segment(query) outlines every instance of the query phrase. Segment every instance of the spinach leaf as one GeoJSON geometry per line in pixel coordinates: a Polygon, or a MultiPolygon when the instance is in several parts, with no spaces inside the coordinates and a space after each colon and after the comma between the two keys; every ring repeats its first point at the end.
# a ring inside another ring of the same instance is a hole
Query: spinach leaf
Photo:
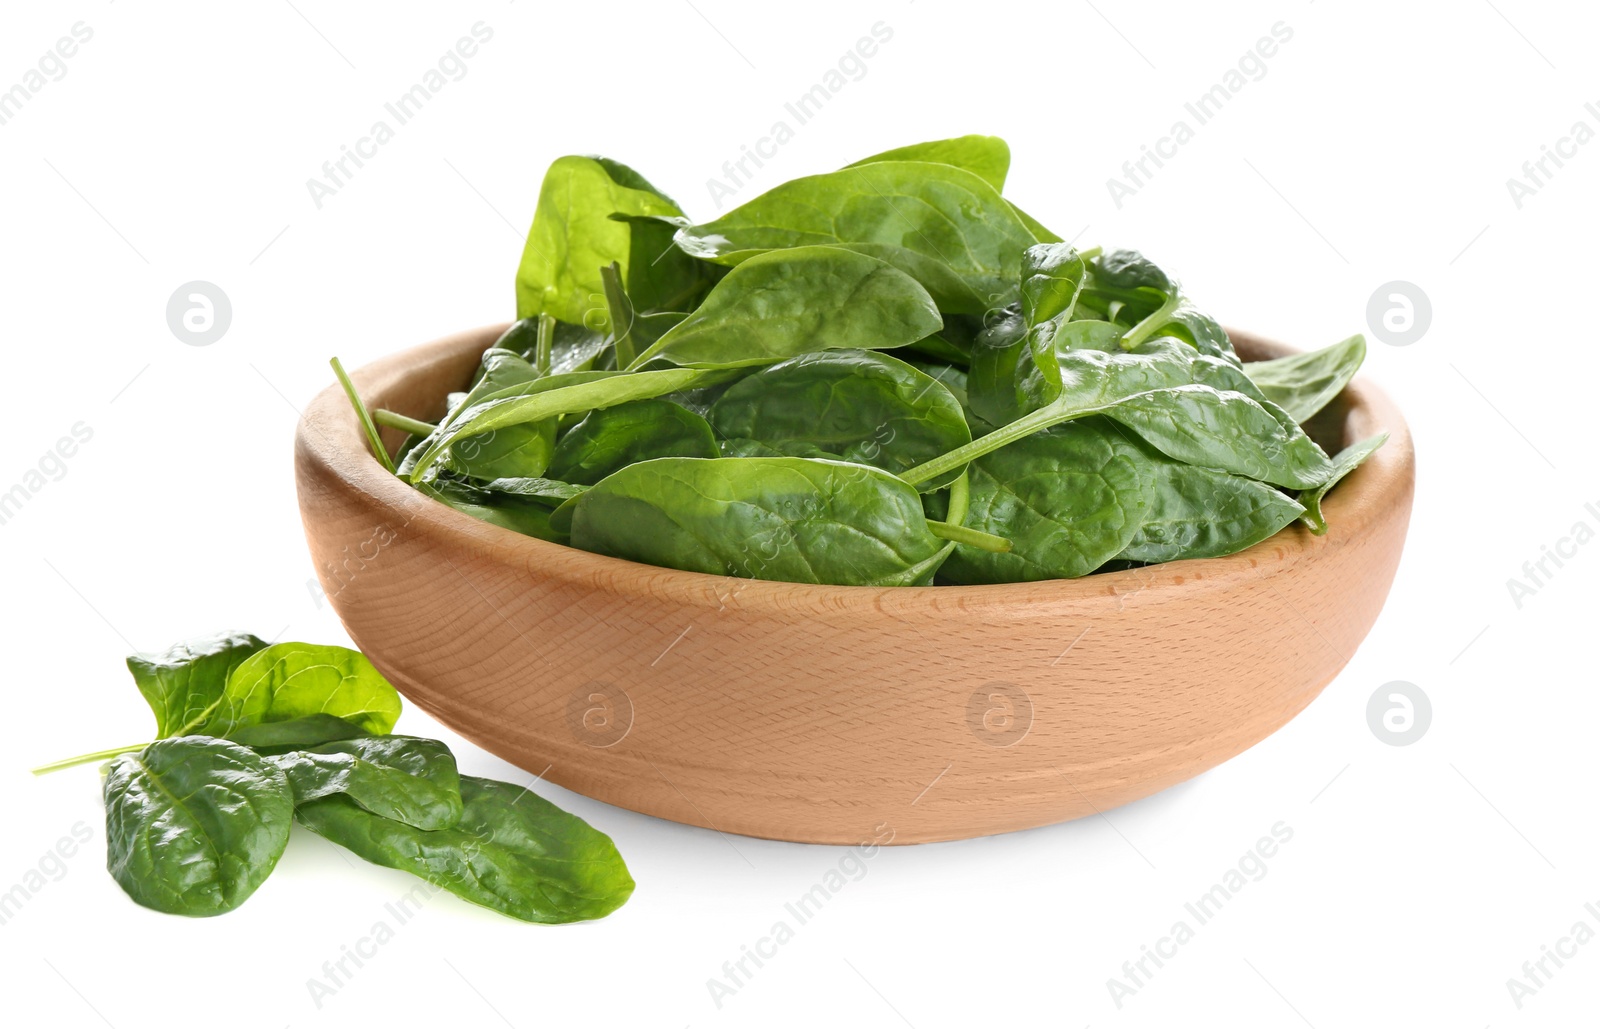
{"type": "MultiPolygon", "coordinates": [[[[531,477],[543,474],[554,446],[556,426],[552,420],[548,422],[514,426],[457,440],[448,455],[445,467],[460,475],[485,479],[501,477],[531,477]]],[[[544,379],[529,362],[516,352],[496,347],[485,352],[475,384],[456,406],[455,411],[512,388],[522,388],[544,379]]]]}
{"type": "Polygon", "coordinates": [[[1079,335],[1068,329],[1089,272],[1086,255],[1066,243],[1031,246],[1024,254],[1019,304],[1008,309],[974,341],[968,394],[975,413],[993,424],[1004,424],[1060,397],[1063,384],[1058,352],[1072,345],[1079,335]]]}
{"type": "MultiPolygon", "coordinates": [[[[458,480],[442,478],[413,484],[418,490],[456,510],[478,519],[525,535],[556,542],[564,541],[564,534],[554,532],[550,527],[550,508],[543,498],[520,496],[513,491],[498,491],[458,480]]],[[[538,481],[501,479],[495,482],[538,481]]]]}
{"type": "Polygon", "coordinates": [[[1133,353],[1109,353],[1083,346],[1059,354],[1065,388],[1059,398],[960,448],[905,473],[908,483],[925,481],[1050,426],[1094,414],[1103,414],[1129,427],[1162,453],[1177,460],[1209,466],[1284,486],[1309,489],[1323,482],[1331,468],[1327,457],[1283,411],[1262,404],[1245,393],[1192,382],[1197,373],[1224,376],[1227,366],[1165,338],[1142,343],[1133,353]]]}
{"type": "Polygon", "coordinates": [[[536,500],[550,506],[555,506],[582,493],[586,487],[575,483],[548,478],[501,478],[481,484],[482,491],[492,495],[500,494],[496,499],[521,498],[536,500]]]}
{"type": "Polygon", "coordinates": [[[616,261],[628,291],[643,310],[687,307],[709,281],[707,271],[700,263],[685,257],[672,246],[672,228],[649,217],[682,217],[681,209],[630,167],[604,158],[572,156],[556,159],[547,172],[516,278],[517,312],[519,319],[546,312],[563,322],[609,332],[613,329],[599,269],[616,261]]]}
{"type": "Polygon", "coordinates": [[[1358,467],[1387,441],[1388,433],[1384,432],[1351,445],[1338,453],[1332,460],[1332,469],[1325,482],[1301,494],[1300,501],[1304,506],[1305,512],[1302,519],[1315,535],[1323,535],[1329,530],[1321,509],[1321,504],[1327,493],[1347,475],[1358,467]]]}
{"type": "Polygon", "coordinates": [[[1015,291],[1022,251],[1037,239],[990,183],[967,169],[921,162],[882,161],[789,181],[710,222],[682,227],[675,239],[679,247],[699,258],[733,266],[765,251],[822,244],[842,245],[885,260],[919,281],[936,300],[941,310],[978,316],[1015,291]]]}
{"type": "Polygon", "coordinates": [[[1220,556],[1237,552],[1269,537],[1294,521],[1304,510],[1301,505],[1277,489],[1251,479],[1200,466],[1184,464],[1147,451],[1146,457],[1154,476],[1149,503],[1136,533],[1118,557],[1123,560],[1147,563],[1220,556]]]}
{"type": "MultiPolygon", "coordinates": [[[[947,389],[962,407],[965,416],[968,400],[968,383],[969,375],[967,371],[952,365],[921,361],[907,361],[921,372],[936,380],[947,389]]],[[[969,431],[971,421],[969,417],[969,431]]]]}
{"type": "Polygon", "coordinates": [[[186,736],[153,743],[137,754],[126,754],[113,761],[104,784],[108,870],[131,898],[143,906],[175,915],[208,916],[232,910],[247,900],[273,870],[288,840],[294,803],[284,773],[245,747],[208,737],[186,736]]]}
{"type": "MultiPolygon", "coordinates": [[[[596,367],[602,354],[606,351],[609,341],[607,334],[582,326],[556,321],[554,325],[549,365],[547,374],[556,375],[572,372],[589,370],[596,367]]],[[[535,349],[522,355],[531,362],[538,355],[535,349]]]]}
{"type": "Polygon", "coordinates": [[[1246,374],[1261,390],[1266,397],[1284,409],[1298,423],[1305,423],[1339,394],[1352,378],[1366,357],[1365,338],[1359,334],[1325,348],[1265,361],[1247,363],[1243,367],[1246,374]]]}
{"type": "Polygon", "coordinates": [[[367,736],[368,731],[349,721],[329,714],[314,714],[290,720],[252,724],[235,729],[227,738],[232,742],[249,747],[259,753],[269,754],[367,736]]]}
{"type": "MultiPolygon", "coordinates": [[[[903,361],[867,350],[832,350],[804,355],[767,367],[731,386],[711,409],[711,425],[722,438],[758,441],[776,452],[800,456],[832,456],[898,473],[972,440],[959,402],[942,384],[903,361]]],[[[922,484],[925,490],[942,487],[955,477],[953,473],[922,484]]]]}
{"type": "Polygon", "coordinates": [[[1103,254],[1095,262],[1095,274],[1098,281],[1113,288],[1129,290],[1145,287],[1165,293],[1176,293],[1176,283],[1161,269],[1138,251],[1130,249],[1114,249],[1103,254]]]}
{"type": "Polygon", "coordinates": [[[712,290],[700,307],[639,354],[631,367],[637,368],[657,358],[685,367],[728,368],[766,364],[823,348],[888,348],[906,345],[940,330],[943,322],[929,295],[912,277],[883,261],[839,247],[807,246],[752,256],[733,270],[712,290]]]}
{"type": "Polygon", "coordinates": [[[1148,458],[1112,424],[1102,419],[1085,419],[1039,432],[973,462],[968,469],[971,479],[970,509],[965,524],[1009,539],[1013,545],[1008,553],[993,553],[959,545],[941,570],[941,577],[953,583],[976,584],[1077,577],[1088,574],[1124,550],[1139,527],[1149,485],[1148,458]]]}
{"type": "Polygon", "coordinates": [[[452,829],[425,830],[373,814],[343,796],[332,796],[300,805],[295,817],[307,828],[347,848],[369,862],[412,873],[467,900],[528,922],[562,923],[603,917],[623,905],[636,885],[609,837],[520,786],[462,775],[459,786],[464,805],[460,819],[452,829]]]}
{"type": "Polygon", "coordinates": [[[998,192],[1002,191],[1010,163],[1009,145],[1000,136],[966,135],[960,137],[938,140],[898,147],[854,162],[846,167],[852,168],[875,163],[910,161],[944,164],[964,169],[980,177],[998,192]]]}
{"type": "Polygon", "coordinates": [[[1190,345],[1203,354],[1221,359],[1236,368],[1242,367],[1242,363],[1236,353],[1229,338],[1222,326],[1186,299],[1180,298],[1178,306],[1170,313],[1170,319],[1156,329],[1156,334],[1173,336],[1190,345]]]}
{"type": "Polygon", "coordinates": [[[696,572],[798,582],[889,586],[928,584],[942,557],[943,543],[929,530],[917,492],[900,479],[867,465],[786,457],[710,459],[666,458],[628,466],[609,476],[571,503],[571,545],[593,552],[696,572]]]}
{"type": "Polygon", "coordinates": [[[407,736],[380,736],[332,742],[269,759],[286,774],[296,806],[340,793],[368,812],[424,830],[446,829],[458,824],[463,806],[455,758],[442,742],[407,736]]]}
{"type": "Polygon", "coordinates": [[[249,633],[231,632],[217,634],[177,644],[160,655],[136,655],[127,659],[127,666],[138,688],[156,716],[158,738],[190,734],[207,724],[223,702],[225,688],[230,674],[250,656],[268,646],[266,642],[249,633]]]}
{"type": "Polygon", "coordinates": [[[542,389],[543,380],[486,397],[482,402],[464,408],[450,422],[442,423],[434,435],[408,457],[409,467],[400,468],[413,484],[424,481],[439,460],[456,440],[511,425],[534,423],[550,418],[613,406],[635,400],[653,398],[738,377],[739,372],[722,369],[670,368],[632,373],[571,373],[583,380],[542,389]]]}
{"type": "Polygon", "coordinates": [[[243,726],[296,719],[316,714],[332,714],[377,735],[390,732],[402,708],[397,692],[361,652],[342,647],[289,642],[277,644],[256,652],[232,671],[221,704],[199,731],[223,737],[243,726]]]}
{"type": "Polygon", "coordinates": [[[628,464],[659,457],[719,457],[719,450],[708,420],[679,405],[663,399],[646,399],[593,411],[564,434],[556,448],[548,473],[554,478],[578,485],[593,485],[628,464]]]}
{"type": "Polygon", "coordinates": [[[455,474],[478,479],[541,477],[548,467],[555,447],[556,425],[553,419],[538,423],[511,425],[459,439],[451,447],[445,466],[455,474]]]}

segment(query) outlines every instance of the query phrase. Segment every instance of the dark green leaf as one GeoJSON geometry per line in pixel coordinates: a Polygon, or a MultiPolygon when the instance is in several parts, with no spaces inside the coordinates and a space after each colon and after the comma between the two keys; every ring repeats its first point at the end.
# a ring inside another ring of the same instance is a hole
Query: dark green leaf
{"type": "Polygon", "coordinates": [[[340,793],[373,814],[427,830],[446,829],[456,825],[463,813],[459,777],[454,757],[442,742],[407,736],[383,736],[332,742],[270,758],[287,776],[297,806],[340,793]]]}
{"type": "Polygon", "coordinates": [[[295,815],[305,826],[371,862],[412,873],[467,900],[529,922],[560,923],[603,917],[623,905],[636,885],[609,837],[520,786],[462,775],[459,785],[465,808],[454,828],[428,831],[370,813],[343,796],[332,796],[302,805],[295,815]]]}
{"type": "Polygon", "coordinates": [[[1277,489],[1260,482],[1213,469],[1184,464],[1160,456],[1147,454],[1153,473],[1153,490],[1137,532],[1119,557],[1124,560],[1148,563],[1221,556],[1242,550],[1269,537],[1294,521],[1304,510],[1301,505],[1277,489]]]}
{"type": "Polygon", "coordinates": [[[1139,526],[1148,487],[1148,463],[1139,447],[1103,419],[1087,419],[1040,432],[977,460],[969,468],[972,495],[965,525],[1009,539],[1013,545],[1009,553],[991,553],[959,545],[941,570],[942,577],[956,583],[992,583],[1075,577],[1087,574],[1123,551],[1139,526]]]}
{"type": "Polygon", "coordinates": [[[495,525],[536,538],[560,542],[565,536],[550,529],[550,505],[545,499],[519,496],[512,492],[501,492],[451,479],[439,479],[415,484],[418,490],[463,513],[495,525]]]}
{"type": "Polygon", "coordinates": [[[1300,499],[1305,508],[1303,520],[1315,535],[1324,535],[1329,528],[1320,507],[1328,492],[1346,476],[1358,467],[1387,441],[1389,433],[1385,432],[1354,444],[1338,453],[1332,460],[1332,468],[1325,482],[1301,494],[1300,499]]]}
{"type": "Polygon", "coordinates": [[[1120,249],[1109,251],[1096,260],[1094,269],[1097,279],[1106,285],[1121,289],[1131,289],[1146,287],[1168,293],[1175,292],[1175,284],[1169,276],[1137,250],[1120,249]]]}
{"type": "Polygon", "coordinates": [[[626,465],[659,457],[719,457],[719,450],[708,420],[679,405],[663,399],[646,399],[593,411],[564,434],[557,445],[549,470],[550,476],[573,484],[592,485],[626,465]]]}
{"type": "Polygon", "coordinates": [[[271,873],[287,842],[293,810],[292,794],[284,774],[262,757],[242,746],[207,737],[189,736],[155,742],[138,754],[126,754],[113,761],[104,785],[108,870],[129,896],[141,905],[172,914],[207,916],[230,911],[242,904],[271,873]]]}
{"type": "Polygon", "coordinates": [[[1297,422],[1303,424],[1335,398],[1349,382],[1364,361],[1366,350],[1364,337],[1358,334],[1329,347],[1270,360],[1244,364],[1244,371],[1268,399],[1280,406],[1297,422]]]}
{"type": "Polygon", "coordinates": [[[1174,336],[1194,347],[1203,354],[1221,359],[1238,368],[1241,363],[1226,332],[1213,318],[1196,308],[1186,300],[1182,300],[1167,322],[1156,330],[1157,334],[1174,336]]]}
{"type": "MultiPolygon", "coordinates": [[[[1103,414],[1127,426],[1167,456],[1183,462],[1204,465],[1288,487],[1305,488],[1321,484],[1330,469],[1327,456],[1284,412],[1228,385],[1255,392],[1242,374],[1218,359],[1201,355],[1171,337],[1146,341],[1130,352],[1076,346],[1058,354],[1065,384],[1060,397],[969,444],[905,473],[908,482],[924,481],[1042,429],[1088,415],[1103,414]],[[1194,382],[1199,377],[1224,387],[1194,382]]],[[[975,390],[979,381],[977,356],[968,386],[975,390]]]]}
{"type": "Polygon", "coordinates": [[[160,655],[136,655],[127,659],[127,667],[156,717],[158,738],[189,734],[206,725],[221,704],[229,675],[241,662],[269,645],[250,633],[230,632],[179,643],[160,655]]]}
{"type": "Polygon", "coordinates": [[[754,256],[740,264],[716,286],[697,309],[638,356],[635,367],[657,358],[685,367],[728,368],[768,364],[804,353],[831,348],[882,349],[906,345],[940,330],[943,321],[927,292],[913,278],[884,262],[841,247],[807,246],[754,256]]]}
{"type": "MultiPolygon", "coordinates": [[[[959,401],[940,383],[903,361],[866,350],[832,350],[800,356],[764,369],[731,386],[711,410],[712,425],[723,438],[761,441],[778,452],[799,456],[828,455],[881,468],[897,474],[971,440],[959,401]]],[[[940,488],[954,478],[953,474],[924,484],[924,489],[940,488]]]]}
{"type": "Polygon", "coordinates": [[[943,543],[929,532],[917,492],[900,479],[866,465],[796,458],[663,459],[628,466],[602,481],[572,503],[572,545],[601,554],[690,571],[797,582],[892,586],[927,584],[942,557],[943,543]]]}
{"type": "Polygon", "coordinates": [[[436,464],[456,440],[512,425],[537,423],[549,418],[590,411],[636,400],[656,397],[736,378],[739,373],[721,369],[671,368],[626,374],[598,372],[570,373],[577,381],[541,388],[545,383],[562,377],[553,377],[487,397],[481,402],[467,407],[441,426],[430,439],[411,456],[401,470],[414,484],[426,480],[436,464]]]}
{"type": "Polygon", "coordinates": [[[582,493],[586,487],[574,483],[548,478],[501,478],[482,484],[481,488],[485,493],[502,495],[494,499],[501,500],[511,497],[537,500],[549,506],[555,506],[582,493]]]}
{"type": "Polygon", "coordinates": [[[1022,251],[1037,239],[989,183],[970,171],[946,165],[887,160],[789,181],[711,222],[685,227],[676,238],[679,246],[698,257],[732,266],[769,250],[817,245],[843,245],[886,261],[918,280],[936,300],[940,310],[979,315],[1015,292],[1022,251]]]}
{"type": "Polygon", "coordinates": [[[230,741],[249,747],[261,753],[274,753],[369,735],[366,730],[350,721],[327,714],[315,714],[291,720],[251,724],[236,729],[227,737],[230,741]]]}

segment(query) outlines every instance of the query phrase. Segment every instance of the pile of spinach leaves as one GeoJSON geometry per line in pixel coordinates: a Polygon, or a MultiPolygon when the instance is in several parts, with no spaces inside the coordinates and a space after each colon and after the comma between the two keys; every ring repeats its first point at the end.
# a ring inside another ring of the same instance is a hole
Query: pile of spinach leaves
{"type": "Polygon", "coordinates": [[[162,654],[129,657],[128,668],[157,719],[157,739],[150,743],[84,755],[37,769],[38,773],[109,758],[104,785],[108,870],[129,896],[141,905],[172,914],[209,916],[231,911],[247,900],[272,872],[285,848],[293,821],[374,863],[409,872],[470,901],[528,922],[559,923],[604,917],[625,903],[636,885],[609,837],[521,786],[460,774],[453,755],[441,741],[390,734],[402,707],[397,692],[360,652],[340,647],[266,642],[248,633],[224,633],[179,644],[162,654]]]}
{"type": "Polygon", "coordinates": [[[1301,428],[1340,393],[1366,354],[1360,335],[1312,353],[1248,364],[1170,273],[1135,251],[1072,246],[1001,195],[1011,155],[998,137],[968,136],[893,149],[838,170],[790,181],[709,222],[697,222],[635,171],[607,158],[562,157],[547,171],[516,282],[518,318],[436,425],[365,407],[345,382],[374,442],[378,423],[409,431],[396,474],[440,502],[515,531],[607,555],[686,570],[798,582],[874,585],[1007,582],[1081,576],[1101,569],[1235,553],[1300,520],[1313,534],[1327,531],[1320,504],[1329,489],[1384,441],[1380,435],[1331,458],[1301,428]]]}

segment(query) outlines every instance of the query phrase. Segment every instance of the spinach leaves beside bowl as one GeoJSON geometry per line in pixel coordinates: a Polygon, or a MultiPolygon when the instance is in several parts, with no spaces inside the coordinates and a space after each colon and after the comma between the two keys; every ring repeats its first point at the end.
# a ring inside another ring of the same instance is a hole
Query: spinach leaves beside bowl
{"type": "Polygon", "coordinates": [[[1010,150],[998,137],[968,136],[897,148],[837,170],[787,182],[709,222],[697,222],[634,170],[609,159],[564,156],[547,172],[517,278],[517,321],[485,355],[479,373],[436,425],[366,406],[340,374],[371,440],[379,423],[410,432],[395,473],[441,503],[516,531],[602,554],[686,570],[787,581],[855,585],[994,583],[1081,576],[1101,569],[1228,554],[1255,544],[1298,520],[1314,535],[1327,531],[1321,503],[1329,490],[1384,442],[1379,435],[1330,458],[1302,427],[1340,394],[1366,355],[1361,336],[1306,354],[1248,364],[1171,273],[1137,251],[1074,247],[1002,197],[1010,150]]]}
{"type": "Polygon", "coordinates": [[[35,770],[36,774],[108,759],[104,785],[108,870],[133,901],[158,911],[193,916],[224,914],[245,902],[275,869],[295,822],[372,862],[412,873],[460,897],[524,921],[554,923],[600,918],[624,904],[635,884],[609,837],[521,786],[459,774],[454,756],[442,742],[390,733],[400,712],[400,695],[358,650],[287,642],[271,645],[248,633],[224,633],[176,645],[164,654],[129,657],[128,666],[157,719],[156,741],[74,757],[35,770]]]}

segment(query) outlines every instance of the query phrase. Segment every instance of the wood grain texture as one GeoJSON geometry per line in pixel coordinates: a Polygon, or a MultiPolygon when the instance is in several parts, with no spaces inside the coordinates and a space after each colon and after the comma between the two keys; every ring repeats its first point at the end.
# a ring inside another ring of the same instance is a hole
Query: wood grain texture
{"type": "MultiPolygon", "coordinates": [[[[630,809],[730,833],[814,843],[931,842],[1019,830],[1107,810],[1186,780],[1253,746],[1301,711],[1342,668],[1377,618],[1397,567],[1412,506],[1415,454],[1401,413],[1372,385],[1358,377],[1321,425],[1331,447],[1387,429],[1390,442],[1331,493],[1325,505],[1331,532],[1319,539],[1296,525],[1239,554],[1060,581],[986,586],[907,588],[836,587],[743,580],[638,565],[521,536],[447,509],[385,473],[371,455],[344,395],[332,385],[306,408],[296,435],[296,473],[305,531],[324,589],[354,640],[410,701],[497,755],[574,791],[630,809]]],[[[432,421],[442,414],[446,391],[462,388],[503,325],[463,333],[378,361],[352,375],[366,402],[432,421]]],[[[1289,352],[1243,332],[1232,335],[1242,354],[1257,358],[1289,352]]]]}

